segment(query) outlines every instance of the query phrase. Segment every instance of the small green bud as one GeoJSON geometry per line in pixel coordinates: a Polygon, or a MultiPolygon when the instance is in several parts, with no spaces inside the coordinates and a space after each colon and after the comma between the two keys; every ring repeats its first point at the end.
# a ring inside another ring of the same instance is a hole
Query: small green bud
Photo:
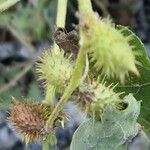
{"type": "Polygon", "coordinates": [[[114,105],[119,110],[121,106],[120,106],[117,104],[123,102],[119,96],[122,93],[116,93],[112,90],[116,87],[112,85],[111,85],[107,87],[106,86],[104,83],[92,82],[94,83],[81,85],[80,86],[77,92],[76,90],[75,97],[73,97],[79,101],[77,102],[82,109],[86,111],[88,115],[89,115],[95,120],[101,120],[101,118],[106,106],[109,104],[114,105]]]}
{"type": "Polygon", "coordinates": [[[63,92],[69,81],[71,77],[73,69],[73,65],[70,60],[69,58],[65,58],[64,55],[65,54],[61,51],[60,50],[57,54],[53,51],[45,51],[41,57],[40,60],[41,61],[37,63],[37,69],[36,69],[39,74],[39,78],[40,80],[44,80],[44,83],[46,86],[51,85],[55,87],[56,87],[56,92],[60,93],[64,93],[63,92]]]}

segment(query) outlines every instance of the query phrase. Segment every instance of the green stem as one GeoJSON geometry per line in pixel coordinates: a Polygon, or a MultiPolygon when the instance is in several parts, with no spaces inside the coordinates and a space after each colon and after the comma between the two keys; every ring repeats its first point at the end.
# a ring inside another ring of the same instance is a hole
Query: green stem
{"type": "Polygon", "coordinates": [[[65,25],[66,18],[67,6],[67,0],[58,0],[57,11],[56,25],[62,27],[66,26],[65,25]]]}
{"type": "Polygon", "coordinates": [[[46,92],[45,97],[46,103],[51,105],[52,103],[53,105],[53,100],[55,93],[55,87],[50,85],[46,86],[46,92]]]}
{"type": "Polygon", "coordinates": [[[93,13],[92,7],[91,0],[78,0],[79,7],[79,11],[82,15],[82,13],[86,14],[93,13]]]}
{"type": "Polygon", "coordinates": [[[65,103],[70,97],[72,93],[76,88],[78,85],[80,81],[85,64],[86,56],[86,52],[84,47],[82,46],[80,49],[76,63],[75,68],[73,72],[72,77],[68,86],[65,90],[64,94],[63,95],[58,103],[55,108],[47,122],[46,129],[47,127],[47,130],[51,129],[53,127],[53,123],[56,118],[61,110],[63,109],[65,103]]]}
{"type": "MultiPolygon", "coordinates": [[[[67,8],[67,0],[58,0],[57,9],[56,24],[56,26],[61,27],[65,27],[66,16],[67,8]]],[[[56,53],[59,51],[59,48],[56,43],[54,43],[54,47],[53,48],[56,53]]]]}
{"type": "MultiPolygon", "coordinates": [[[[57,11],[56,25],[62,27],[66,26],[65,25],[66,18],[67,4],[67,0],[58,0],[57,11]]],[[[54,94],[54,91],[55,89],[52,87],[49,88],[49,86],[46,90],[46,99],[47,103],[50,103],[51,101],[51,97],[52,99],[53,94],[50,94],[49,93],[50,91],[49,90],[53,91],[54,94]]],[[[50,117],[47,124],[48,124],[49,127],[49,122],[50,122],[54,121],[55,119],[56,114],[55,116],[56,107],[52,113],[52,118],[55,118],[51,121],[51,116],[50,117]]],[[[49,147],[47,142],[46,142],[44,143],[43,144],[43,148],[41,149],[45,150],[49,150],[49,147]]],[[[54,45],[53,49],[57,54],[59,51],[59,49],[57,45],[56,44],[55,42],[54,45]]]]}
{"type": "MultiPolygon", "coordinates": [[[[85,64],[86,56],[86,52],[87,54],[86,48],[82,45],[80,48],[76,63],[75,68],[73,72],[72,77],[68,86],[65,90],[64,94],[63,95],[54,109],[54,110],[50,116],[48,120],[46,125],[46,129],[49,130],[53,127],[53,124],[59,113],[63,108],[65,103],[70,97],[73,92],[77,87],[79,85],[80,79],[82,75],[85,64]]],[[[88,13],[93,13],[91,2],[90,0],[78,0],[79,6],[79,8],[80,12],[85,14],[88,13]]],[[[57,20],[57,25],[65,25],[63,24],[62,24],[57,20]]],[[[62,3],[61,6],[59,1],[58,6],[62,7],[62,3]]],[[[57,19],[61,16],[58,14],[57,14],[57,19]]],[[[81,33],[80,34],[81,36],[81,33]]]]}
{"type": "Polygon", "coordinates": [[[49,150],[49,143],[48,145],[47,141],[44,141],[43,143],[42,150],[49,150]]]}
{"type": "MultiPolygon", "coordinates": [[[[57,26],[64,27],[65,25],[66,18],[67,6],[67,0],[58,0],[57,9],[56,24],[57,26]]],[[[45,99],[48,104],[52,103],[52,101],[51,101],[53,97],[54,91],[55,91],[54,86],[53,88],[50,84],[49,86],[47,86],[46,90],[46,94],[45,99]],[[50,94],[51,93],[53,94],[50,94]]],[[[54,50],[56,54],[57,53],[59,52],[59,48],[56,43],[54,43],[53,50],[53,52],[54,50]]]]}

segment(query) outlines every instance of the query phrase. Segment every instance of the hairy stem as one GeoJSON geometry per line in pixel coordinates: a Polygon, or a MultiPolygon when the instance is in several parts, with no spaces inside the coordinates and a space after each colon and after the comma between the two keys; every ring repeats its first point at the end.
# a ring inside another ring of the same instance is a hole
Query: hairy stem
{"type": "MultiPolygon", "coordinates": [[[[83,46],[85,45],[81,45],[78,56],[77,58],[75,67],[73,72],[72,77],[69,84],[65,90],[64,94],[63,95],[58,103],[55,108],[48,120],[46,125],[46,129],[49,130],[53,127],[53,123],[61,110],[63,109],[65,103],[70,97],[73,92],[77,87],[79,84],[81,76],[82,76],[83,70],[85,66],[86,54],[87,52],[85,47],[83,46]]],[[[79,9],[81,12],[82,13],[93,13],[92,8],[91,1],[89,0],[78,0],[79,5],[79,9]]],[[[57,20],[57,25],[63,25],[65,24],[60,24],[57,20]]],[[[62,7],[62,5],[59,6],[62,7]]],[[[59,16],[58,14],[57,17],[59,16]]],[[[82,34],[81,32],[80,35],[82,34]]]]}
{"type": "Polygon", "coordinates": [[[47,122],[47,127],[46,125],[47,130],[51,129],[53,125],[54,120],[55,120],[59,113],[63,108],[65,103],[70,97],[72,93],[76,88],[78,85],[80,81],[85,64],[86,56],[86,52],[84,48],[83,47],[81,48],[80,49],[76,63],[75,68],[73,72],[72,77],[68,86],[65,90],[64,94],[63,95],[58,103],[55,108],[47,122]]]}

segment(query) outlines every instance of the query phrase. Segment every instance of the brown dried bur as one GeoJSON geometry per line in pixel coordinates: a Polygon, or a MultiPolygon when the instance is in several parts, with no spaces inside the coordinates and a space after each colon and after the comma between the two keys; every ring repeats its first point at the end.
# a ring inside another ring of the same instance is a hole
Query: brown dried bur
{"type": "Polygon", "coordinates": [[[76,56],[78,52],[79,48],[79,38],[80,40],[78,33],[74,30],[73,30],[69,32],[67,32],[65,28],[59,27],[55,27],[54,38],[54,39],[56,43],[59,47],[59,48],[64,50],[66,54],[67,53],[70,53],[76,56]]]}
{"type": "Polygon", "coordinates": [[[14,99],[12,103],[11,111],[10,114],[10,118],[9,118],[12,123],[24,136],[26,141],[30,142],[33,140],[38,140],[42,139],[47,135],[47,131],[45,130],[45,126],[46,122],[48,119],[51,113],[52,110],[53,109],[48,106],[43,104],[39,104],[29,103],[28,101],[20,102],[14,99]]]}
{"type": "MultiPolygon", "coordinates": [[[[19,131],[24,137],[27,143],[31,142],[33,140],[44,140],[47,136],[49,134],[45,128],[47,121],[53,110],[52,106],[48,105],[44,103],[36,103],[27,101],[20,102],[14,98],[12,102],[12,103],[9,120],[19,131]]],[[[63,120],[65,118],[65,114],[62,110],[54,121],[53,128],[54,128],[60,124],[63,120]]]]}

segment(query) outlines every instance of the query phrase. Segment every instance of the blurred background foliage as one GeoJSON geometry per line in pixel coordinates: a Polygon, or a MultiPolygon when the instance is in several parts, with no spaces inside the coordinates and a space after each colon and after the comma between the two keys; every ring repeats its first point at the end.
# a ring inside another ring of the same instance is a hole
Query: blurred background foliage
{"type": "Polygon", "coordinates": [[[30,66],[28,65],[33,65],[33,62],[28,63],[38,52],[37,48],[35,45],[42,42],[47,40],[51,41],[52,35],[52,28],[54,25],[56,13],[57,1],[53,0],[49,1],[50,0],[46,0],[38,1],[31,0],[29,1],[22,1],[16,5],[12,7],[7,11],[1,13],[0,18],[0,24],[1,42],[0,46],[2,47],[3,52],[6,48],[7,54],[0,54],[2,57],[1,58],[0,71],[1,69],[0,76],[0,99],[2,108],[8,108],[12,96],[19,98],[17,99],[21,99],[24,97],[29,97],[34,100],[42,100],[42,93],[40,89],[36,80],[34,67],[26,68],[30,66]],[[21,53],[17,55],[17,52],[22,50],[20,50],[22,46],[26,48],[21,53]],[[12,46],[8,49],[8,43],[12,46]],[[25,56],[26,50],[29,55],[25,56]],[[29,58],[27,57],[32,56],[29,58]]]}
{"type": "Polygon", "coordinates": [[[23,37],[32,43],[33,42],[38,42],[47,38],[51,31],[49,27],[54,24],[55,13],[53,13],[56,9],[56,0],[55,3],[49,0],[48,5],[46,0],[41,0],[43,1],[38,1],[37,3],[33,1],[25,2],[20,3],[13,8],[9,9],[9,11],[5,11],[0,17],[0,20],[2,20],[0,23],[1,28],[6,27],[11,30],[11,29],[15,30],[15,32],[20,38],[20,36],[23,37]],[[50,24],[46,21],[51,20],[50,24]],[[52,17],[51,15],[52,12],[52,17]]]}
{"type": "MultiPolygon", "coordinates": [[[[51,46],[53,39],[53,31],[55,23],[56,14],[57,6],[57,0],[23,0],[8,10],[0,14],[0,81],[0,103],[1,109],[8,109],[11,101],[12,96],[17,98],[21,100],[24,97],[29,97],[33,100],[38,101],[44,99],[44,93],[42,88],[41,83],[37,82],[37,78],[34,67],[34,63],[36,59],[41,53],[43,49],[51,46]]],[[[149,35],[150,31],[150,4],[149,0],[92,0],[93,8],[96,11],[102,16],[109,16],[118,24],[126,25],[134,31],[142,40],[147,48],[148,54],[150,50],[150,39],[149,35]]],[[[127,93],[133,92],[135,96],[137,100],[143,100],[143,103],[140,121],[145,127],[150,134],[150,100],[150,91],[150,76],[149,78],[150,70],[150,64],[148,64],[146,71],[144,74],[144,80],[142,80],[142,86],[138,92],[139,87],[132,86],[132,85],[128,88],[123,87],[119,87],[119,90],[126,90],[127,93]],[[134,93],[136,91],[138,93],[134,93]]],[[[74,24],[78,25],[78,20],[76,16],[77,8],[77,0],[68,0],[68,5],[66,23],[66,27],[68,31],[72,30],[74,28],[74,24]]]]}

